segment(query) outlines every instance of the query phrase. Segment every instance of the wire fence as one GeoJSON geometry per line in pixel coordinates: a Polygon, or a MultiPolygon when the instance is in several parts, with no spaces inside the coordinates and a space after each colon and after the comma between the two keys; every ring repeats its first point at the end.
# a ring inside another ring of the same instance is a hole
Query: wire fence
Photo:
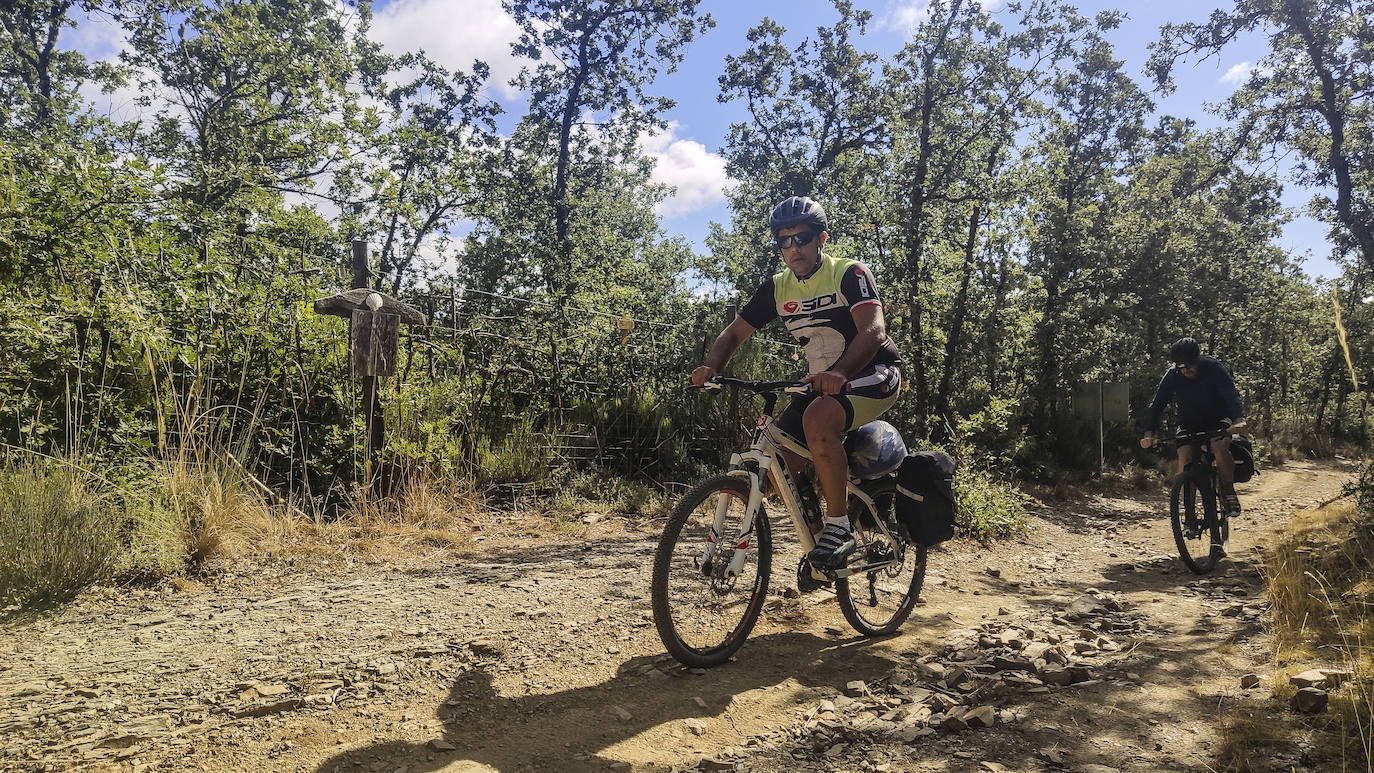
{"type": "MultiPolygon", "coordinates": [[[[358,482],[368,464],[361,383],[348,375],[348,321],[312,313],[312,301],[351,285],[339,250],[326,262],[314,257],[319,246],[287,245],[252,234],[218,239],[201,248],[130,245],[108,262],[79,314],[63,297],[12,312],[0,332],[0,344],[21,366],[0,382],[0,418],[7,443],[36,450],[74,449],[109,458],[141,454],[164,455],[194,443],[253,448],[252,458],[241,460],[272,488],[315,499],[358,482]]],[[[396,376],[382,380],[380,395],[388,465],[436,467],[495,485],[518,485],[555,466],[597,466],[660,483],[690,472],[697,462],[715,463],[741,442],[751,424],[748,403],[684,393],[685,381],[725,322],[727,303],[682,295],[644,300],[624,310],[555,304],[533,292],[529,297],[449,284],[406,293],[402,299],[426,314],[426,325],[402,328],[396,376]]],[[[736,356],[735,371],[783,378],[803,368],[797,345],[760,334],[736,356]]]]}

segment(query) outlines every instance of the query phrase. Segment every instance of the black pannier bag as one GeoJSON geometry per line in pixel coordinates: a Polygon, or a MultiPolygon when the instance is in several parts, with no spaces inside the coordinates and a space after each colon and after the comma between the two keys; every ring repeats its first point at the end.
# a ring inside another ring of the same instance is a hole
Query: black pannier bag
{"type": "Polygon", "coordinates": [[[1246,436],[1237,434],[1231,437],[1230,450],[1235,463],[1235,483],[1241,483],[1248,482],[1257,472],[1254,456],[1252,441],[1246,436]]]}
{"type": "Polygon", "coordinates": [[[898,495],[896,503],[897,515],[915,543],[930,547],[949,539],[955,534],[956,505],[953,487],[953,477],[957,464],[949,455],[938,451],[921,451],[907,456],[897,471],[898,495]]]}

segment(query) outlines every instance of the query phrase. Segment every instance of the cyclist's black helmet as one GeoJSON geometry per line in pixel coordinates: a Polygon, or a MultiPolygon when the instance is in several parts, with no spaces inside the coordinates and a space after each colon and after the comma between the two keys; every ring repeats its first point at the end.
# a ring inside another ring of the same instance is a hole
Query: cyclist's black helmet
{"type": "Polygon", "coordinates": [[[1200,347],[1197,341],[1190,337],[1184,337],[1175,342],[1170,348],[1169,356],[1174,363],[1185,365],[1194,365],[1200,357],[1200,347]]]}
{"type": "Polygon", "coordinates": [[[827,217],[821,205],[808,197],[792,196],[779,203],[772,212],[767,225],[773,234],[786,227],[804,224],[812,225],[819,232],[827,229],[827,217]]]}

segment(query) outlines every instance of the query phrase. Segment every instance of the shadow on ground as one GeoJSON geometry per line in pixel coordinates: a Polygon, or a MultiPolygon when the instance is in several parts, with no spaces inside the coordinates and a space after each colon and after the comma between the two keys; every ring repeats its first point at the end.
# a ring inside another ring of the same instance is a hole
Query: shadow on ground
{"type": "MultiPolygon", "coordinates": [[[[492,675],[480,669],[467,673],[452,685],[448,699],[436,709],[445,726],[441,738],[414,742],[394,740],[344,752],[319,765],[319,773],[404,768],[410,773],[441,770],[483,770],[473,762],[494,770],[605,771],[615,762],[598,754],[612,745],[639,735],[663,723],[693,717],[718,716],[727,710],[737,694],[795,679],[808,687],[831,686],[840,675],[886,672],[894,666],[892,660],[867,652],[869,640],[834,641],[803,633],[785,633],[752,637],[740,658],[698,675],[675,669],[673,675],[638,678],[618,676],[598,685],[508,699],[494,691],[492,675]]],[[[636,674],[660,658],[640,656],[621,665],[619,674],[636,674]]]]}

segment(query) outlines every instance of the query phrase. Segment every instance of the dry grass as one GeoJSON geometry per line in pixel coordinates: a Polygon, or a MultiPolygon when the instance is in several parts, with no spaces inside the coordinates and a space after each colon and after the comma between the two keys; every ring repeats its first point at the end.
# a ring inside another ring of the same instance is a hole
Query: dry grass
{"type": "Polygon", "coordinates": [[[1304,720],[1298,729],[1309,730],[1332,762],[1339,761],[1341,770],[1374,771],[1374,646],[1374,524],[1359,515],[1353,504],[1341,504],[1298,514],[1265,569],[1273,608],[1273,630],[1279,671],[1272,676],[1271,700],[1285,703],[1296,690],[1287,683],[1289,675],[1312,668],[1335,668],[1349,671],[1352,677],[1346,685],[1332,692],[1329,711],[1304,720]]]}
{"type": "Polygon", "coordinates": [[[1222,741],[1217,751],[1221,770],[1248,773],[1271,770],[1272,761],[1269,755],[1264,753],[1267,747],[1282,747],[1290,744],[1295,740],[1296,734],[1291,722],[1275,718],[1263,699],[1245,699],[1237,704],[1233,704],[1228,715],[1223,718],[1221,730],[1222,741]]]}
{"type": "Polygon", "coordinates": [[[78,465],[60,459],[48,464],[30,457],[14,465],[0,468],[0,608],[11,602],[26,606],[47,604],[71,598],[91,583],[104,579],[112,572],[120,552],[115,537],[117,522],[104,498],[98,492],[98,483],[78,465]]]}
{"type": "Polygon", "coordinates": [[[357,487],[352,491],[347,509],[336,518],[329,520],[301,521],[298,527],[301,536],[290,545],[292,555],[329,559],[408,563],[427,557],[435,552],[462,552],[474,549],[476,535],[491,527],[494,515],[486,508],[482,497],[467,483],[411,475],[393,485],[393,494],[383,496],[365,487],[357,487]]]}
{"type": "Polygon", "coordinates": [[[1114,495],[1127,494],[1157,489],[1166,478],[1158,469],[1135,464],[1127,464],[1105,470],[1098,476],[1087,482],[1083,487],[1088,491],[1098,494],[1114,495]]]}

